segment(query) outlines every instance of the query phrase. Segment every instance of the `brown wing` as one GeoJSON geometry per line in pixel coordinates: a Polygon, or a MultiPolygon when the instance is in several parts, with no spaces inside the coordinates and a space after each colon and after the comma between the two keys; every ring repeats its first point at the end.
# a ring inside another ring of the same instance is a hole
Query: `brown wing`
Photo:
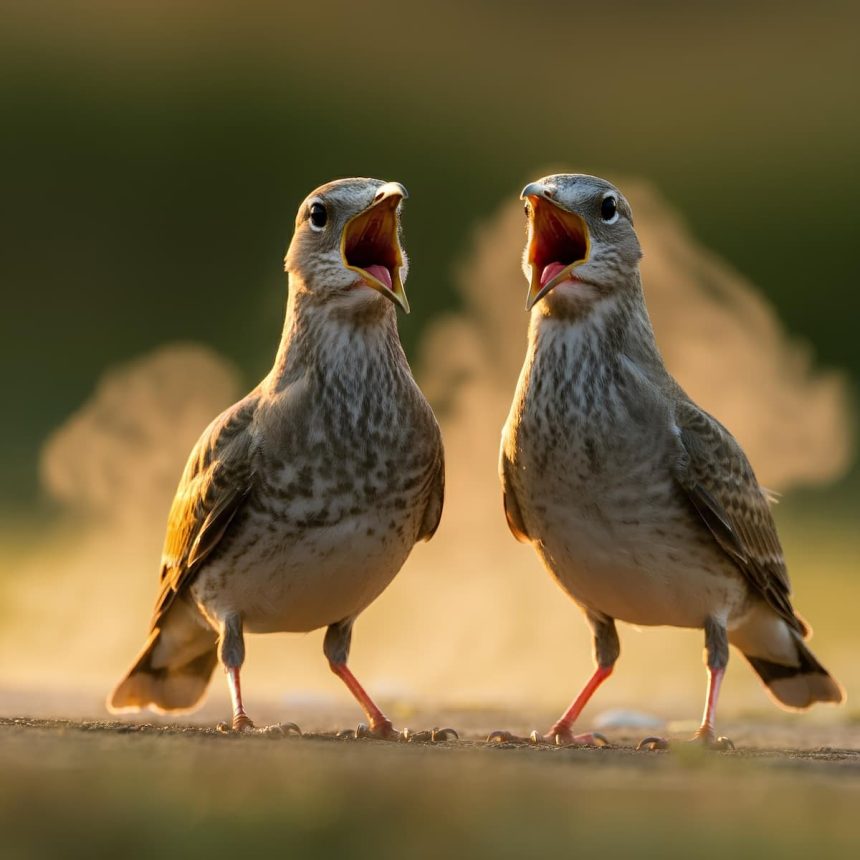
{"type": "Polygon", "coordinates": [[[530,541],[513,488],[509,472],[511,465],[503,450],[501,454],[499,470],[502,487],[504,511],[509,528],[514,537],[521,542],[526,542],[530,541]]]}
{"type": "Polygon", "coordinates": [[[159,594],[156,603],[152,625],[156,628],[178,593],[189,584],[202,563],[218,545],[248,494],[251,486],[250,437],[249,428],[257,403],[257,396],[252,394],[223,413],[204,432],[193,449],[171,506],[163,551],[159,594]]]}
{"type": "Polygon", "coordinates": [[[715,419],[689,402],[678,402],[675,417],[684,453],[676,468],[676,478],[701,518],[722,548],[735,562],[751,585],[776,612],[801,634],[806,632],[805,624],[795,615],[790,598],[790,585],[782,550],[766,495],[758,483],[751,466],[740,447],[728,431],[715,419]]]}
{"type": "Polygon", "coordinates": [[[422,528],[417,540],[429,541],[435,533],[439,524],[444,504],[445,477],[444,454],[440,440],[438,452],[438,459],[430,483],[430,493],[424,516],[422,528]]]}

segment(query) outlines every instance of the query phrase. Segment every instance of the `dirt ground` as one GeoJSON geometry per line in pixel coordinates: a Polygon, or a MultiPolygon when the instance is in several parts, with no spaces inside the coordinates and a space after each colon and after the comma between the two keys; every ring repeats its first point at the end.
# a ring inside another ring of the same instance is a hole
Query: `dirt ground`
{"type": "MultiPolygon", "coordinates": [[[[406,858],[455,857],[612,856],[628,851],[646,857],[858,856],[860,849],[860,726],[849,721],[834,726],[740,721],[722,726],[739,747],[735,752],[708,753],[680,744],[667,752],[637,752],[633,745],[644,732],[607,728],[612,746],[597,749],[485,743],[488,726],[525,732],[526,726],[506,725],[503,713],[447,710],[445,724],[457,728],[461,739],[435,743],[338,739],[333,728],[348,725],[353,712],[333,713],[309,707],[301,714],[305,736],[225,735],[200,719],[182,724],[0,717],[0,834],[3,858],[98,856],[277,856],[406,858]]],[[[407,723],[419,730],[440,724],[439,714],[413,709],[407,723]]]]}

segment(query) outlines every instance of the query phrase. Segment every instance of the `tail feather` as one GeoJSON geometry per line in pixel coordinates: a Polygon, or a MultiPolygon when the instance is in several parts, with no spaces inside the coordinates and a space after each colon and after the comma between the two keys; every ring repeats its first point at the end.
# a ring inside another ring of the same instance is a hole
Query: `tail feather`
{"type": "Polygon", "coordinates": [[[730,640],[743,654],[777,703],[789,709],[806,709],[817,702],[841,703],[845,696],[841,686],[818,661],[803,640],[802,636],[777,615],[762,606],[738,629],[730,632],[730,640]]]}
{"type": "Polygon", "coordinates": [[[183,606],[177,604],[177,610],[169,613],[162,626],[154,629],[131,669],[113,691],[107,702],[108,710],[115,713],[141,710],[147,707],[160,712],[179,712],[193,710],[204,696],[217,661],[216,636],[213,630],[204,628],[183,606]]]}
{"type": "Polygon", "coordinates": [[[795,642],[797,657],[797,664],[792,666],[745,654],[746,658],[772,695],[781,704],[792,709],[805,709],[817,702],[841,703],[844,699],[844,693],[840,685],[817,660],[804,643],[798,637],[795,642]]]}

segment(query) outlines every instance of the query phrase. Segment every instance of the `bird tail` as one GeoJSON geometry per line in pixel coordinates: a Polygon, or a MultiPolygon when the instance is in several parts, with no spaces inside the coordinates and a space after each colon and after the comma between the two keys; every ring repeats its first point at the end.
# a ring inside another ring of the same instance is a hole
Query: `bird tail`
{"type": "Polygon", "coordinates": [[[193,607],[178,599],[153,630],[132,667],[107,700],[107,709],[113,713],[137,711],[147,707],[160,712],[179,712],[193,710],[204,696],[217,661],[217,637],[215,631],[203,626],[203,620],[193,607]]]}
{"type": "MultiPolygon", "coordinates": [[[[756,608],[740,627],[729,632],[729,639],[744,655],[776,702],[787,709],[806,709],[817,702],[841,703],[845,697],[842,687],[817,660],[805,643],[803,636],[769,608],[763,605],[756,608]]],[[[804,623],[804,629],[810,632],[804,623]]]]}

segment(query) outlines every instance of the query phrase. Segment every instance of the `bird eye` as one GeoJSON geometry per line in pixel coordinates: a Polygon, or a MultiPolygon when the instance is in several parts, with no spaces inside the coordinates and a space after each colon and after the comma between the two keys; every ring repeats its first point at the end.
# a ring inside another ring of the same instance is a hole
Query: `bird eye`
{"type": "Polygon", "coordinates": [[[608,196],[603,199],[601,206],[601,216],[604,221],[612,221],[615,217],[617,213],[617,202],[615,197],[612,196],[608,196]]]}
{"type": "Polygon", "coordinates": [[[327,211],[325,206],[319,202],[313,202],[309,209],[309,218],[312,228],[316,230],[322,230],[325,226],[327,222],[327,211]]]}

